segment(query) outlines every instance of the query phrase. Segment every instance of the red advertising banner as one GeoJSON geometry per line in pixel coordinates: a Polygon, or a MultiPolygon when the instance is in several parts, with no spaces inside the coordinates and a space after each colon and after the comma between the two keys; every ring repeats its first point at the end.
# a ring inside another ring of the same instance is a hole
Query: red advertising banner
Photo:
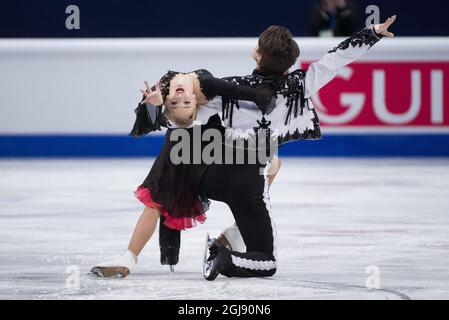
{"type": "MultiPolygon", "coordinates": [[[[311,98],[320,117],[321,124],[326,127],[353,127],[362,129],[362,127],[378,127],[388,128],[417,126],[422,128],[449,129],[449,61],[439,62],[379,62],[366,62],[354,63],[344,68],[338,73],[337,77],[311,98]]],[[[301,65],[305,70],[310,62],[301,65]]]]}

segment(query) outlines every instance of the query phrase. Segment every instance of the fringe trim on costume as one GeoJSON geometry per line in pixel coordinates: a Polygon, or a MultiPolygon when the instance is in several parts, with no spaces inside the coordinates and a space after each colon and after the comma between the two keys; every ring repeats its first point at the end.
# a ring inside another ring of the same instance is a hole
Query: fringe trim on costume
{"type": "Polygon", "coordinates": [[[135,197],[140,201],[146,206],[152,208],[156,208],[160,210],[160,212],[165,218],[164,224],[168,227],[172,229],[179,230],[183,230],[197,226],[197,223],[204,223],[206,219],[206,215],[204,213],[192,218],[193,217],[174,217],[170,215],[170,213],[165,210],[162,205],[158,203],[152,199],[150,190],[142,185],[137,188],[137,189],[134,193],[135,197]]]}
{"type": "Polygon", "coordinates": [[[229,119],[229,127],[232,128],[233,111],[235,106],[238,110],[240,107],[238,100],[224,98],[223,96],[222,101],[222,120],[229,119]]]}

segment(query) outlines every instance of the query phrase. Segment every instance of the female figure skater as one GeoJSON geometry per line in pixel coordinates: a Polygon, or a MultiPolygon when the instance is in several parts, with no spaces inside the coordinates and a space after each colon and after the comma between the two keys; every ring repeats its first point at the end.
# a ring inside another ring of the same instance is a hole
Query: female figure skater
{"type": "MultiPolygon", "coordinates": [[[[197,187],[206,168],[205,164],[173,164],[170,158],[170,149],[176,144],[169,139],[171,131],[186,129],[192,135],[194,121],[200,107],[219,94],[230,99],[238,99],[252,101],[263,107],[272,102],[275,91],[269,87],[262,84],[259,88],[253,88],[235,85],[223,80],[215,78],[206,70],[202,69],[189,73],[183,73],[170,71],[162,77],[155,88],[151,89],[146,81],[146,91],[140,90],[145,96],[136,110],[137,118],[131,135],[137,136],[142,135],[163,125],[174,129],[169,129],[163,149],[155,161],[151,170],[144,182],[135,192],[136,197],[144,204],[145,208],[137,224],[125,255],[119,258],[117,266],[116,260],[99,265],[91,270],[91,275],[108,277],[113,276],[124,277],[128,275],[130,267],[137,262],[137,257],[152,234],[160,216],[164,217],[164,224],[171,228],[180,230],[192,227],[198,222],[204,222],[208,203],[200,199],[197,187]],[[152,107],[165,105],[165,109],[152,107]]],[[[200,126],[202,130],[213,128],[222,129],[219,118],[213,118],[204,126],[200,126]]]]}
{"type": "MultiPolygon", "coordinates": [[[[307,139],[317,139],[322,137],[317,116],[309,97],[332,79],[340,68],[359,58],[383,36],[393,36],[387,29],[396,20],[393,16],[383,24],[377,25],[372,29],[365,29],[355,34],[330,51],[319,61],[311,65],[308,71],[298,70],[278,78],[279,89],[275,108],[267,108],[264,115],[254,104],[225,100],[221,103],[214,99],[208,103],[208,108],[199,108],[196,119],[200,123],[208,123],[220,113],[226,128],[225,134],[235,139],[247,140],[260,128],[274,129],[273,136],[281,143],[294,140],[307,139]]],[[[218,241],[211,241],[209,245],[210,254],[208,267],[205,273],[206,279],[213,280],[220,273],[227,276],[272,276],[276,270],[275,228],[270,213],[267,171],[270,165],[269,161],[264,164],[225,165],[213,164],[203,173],[203,178],[196,188],[203,197],[227,203],[233,214],[246,246],[246,253],[230,252],[218,241]],[[263,176],[259,175],[262,168],[263,176]]],[[[262,83],[266,74],[260,70],[250,76],[227,79],[232,83],[256,87],[262,83]]],[[[111,262],[110,266],[124,266],[126,253],[121,259],[111,262]]],[[[259,46],[260,60],[263,60],[263,51],[259,40],[259,46]]],[[[271,36],[276,36],[279,29],[274,28],[271,36]]],[[[135,230],[151,223],[143,223],[137,226],[135,230]]],[[[283,70],[287,71],[292,63],[283,70]]]]}

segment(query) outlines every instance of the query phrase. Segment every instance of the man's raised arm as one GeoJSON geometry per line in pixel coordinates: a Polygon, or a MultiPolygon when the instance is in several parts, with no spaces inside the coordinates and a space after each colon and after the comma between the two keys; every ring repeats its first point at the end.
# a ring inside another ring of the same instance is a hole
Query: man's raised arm
{"type": "Polygon", "coordinates": [[[388,27],[396,20],[396,15],[387,19],[385,23],[374,26],[370,28],[366,28],[354,34],[349,38],[340,43],[338,46],[331,50],[318,61],[310,65],[306,73],[305,82],[305,98],[308,98],[314,94],[336,76],[338,71],[345,66],[357,60],[361,57],[375,44],[384,36],[388,37],[392,37],[395,35],[388,31],[388,27]]]}

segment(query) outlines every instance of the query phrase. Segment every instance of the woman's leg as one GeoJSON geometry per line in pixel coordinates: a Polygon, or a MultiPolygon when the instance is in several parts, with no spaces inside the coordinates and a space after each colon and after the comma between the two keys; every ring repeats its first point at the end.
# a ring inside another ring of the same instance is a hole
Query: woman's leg
{"type": "Polygon", "coordinates": [[[154,231],[161,213],[158,209],[146,207],[145,208],[136,225],[129,244],[128,249],[124,254],[114,259],[100,263],[91,269],[90,275],[97,277],[106,277],[123,278],[129,275],[130,272],[137,263],[137,257],[151,237],[154,231]]]}
{"type": "Polygon", "coordinates": [[[162,215],[159,221],[159,234],[160,256],[160,263],[163,265],[170,265],[172,270],[173,270],[172,266],[176,265],[179,260],[179,254],[181,239],[181,231],[169,228],[164,223],[165,219],[162,215]]]}
{"type": "Polygon", "coordinates": [[[145,208],[137,223],[135,227],[131,238],[128,246],[128,250],[132,252],[137,256],[139,255],[146,244],[150,239],[153,234],[159,218],[160,216],[160,212],[157,208],[153,208],[145,207],[145,208]]]}

